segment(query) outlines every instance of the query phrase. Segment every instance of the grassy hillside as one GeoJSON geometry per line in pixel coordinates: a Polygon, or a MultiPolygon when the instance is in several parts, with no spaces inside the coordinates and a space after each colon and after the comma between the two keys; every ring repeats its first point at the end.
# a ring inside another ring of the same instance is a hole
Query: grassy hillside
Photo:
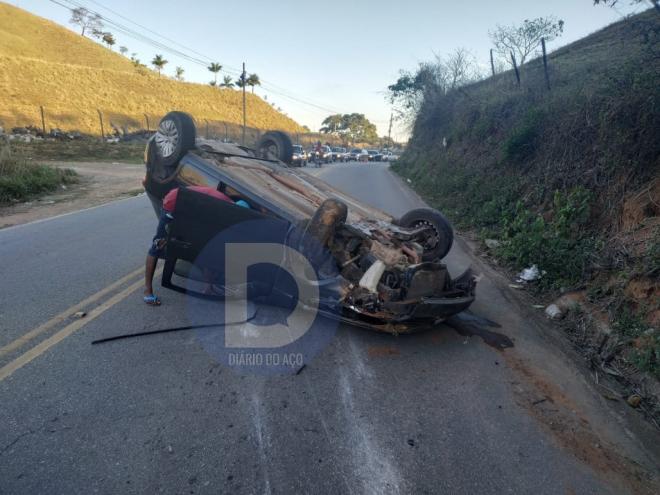
{"type": "Polygon", "coordinates": [[[627,339],[638,339],[651,326],[657,329],[642,341],[636,357],[660,374],[660,162],[660,15],[650,10],[558,50],[549,57],[551,91],[546,90],[541,60],[533,60],[522,68],[522,87],[517,87],[512,71],[448,93],[439,91],[428,95],[416,120],[410,146],[397,165],[398,172],[410,178],[420,192],[460,226],[501,242],[494,253],[516,270],[536,263],[546,273],[540,285],[549,292],[576,289],[590,302],[598,306],[627,339]]]}
{"type": "MultiPolygon", "coordinates": [[[[242,123],[241,94],[237,91],[175,81],[147,69],[137,70],[128,59],[102,46],[63,27],[5,3],[0,3],[0,95],[0,125],[6,128],[29,125],[41,125],[39,106],[45,106],[46,126],[92,133],[99,133],[97,108],[103,112],[107,128],[111,122],[118,127],[145,128],[145,113],[149,116],[152,127],[158,118],[171,109],[189,111],[200,123],[203,119],[242,123]]],[[[268,104],[256,96],[248,95],[248,125],[264,129],[279,129],[301,132],[301,128],[296,122],[276,111],[268,104]]]]}

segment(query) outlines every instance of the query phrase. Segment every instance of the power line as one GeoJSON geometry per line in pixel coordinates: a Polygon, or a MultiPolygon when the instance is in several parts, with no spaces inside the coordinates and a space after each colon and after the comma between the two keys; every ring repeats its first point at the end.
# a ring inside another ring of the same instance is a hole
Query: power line
{"type": "MultiPolygon", "coordinates": [[[[97,5],[138,27],[145,30],[198,56],[206,60],[192,56],[180,50],[167,45],[159,41],[137,32],[131,28],[113,20],[90,8],[81,2],[74,0],[62,0],[69,4],[79,8],[84,8],[92,14],[97,15],[104,22],[123,34],[139,41],[180,57],[190,62],[206,67],[212,60],[210,57],[177,42],[133,21],[119,13],[105,6],[94,0],[87,0],[97,5]]],[[[267,80],[262,79],[262,86],[267,90],[274,94],[294,102],[308,106],[325,112],[334,113],[343,113],[339,111],[290,94],[286,90],[267,80]]],[[[240,75],[241,71],[230,66],[223,66],[223,70],[229,74],[236,76],[240,75]]],[[[50,0],[51,2],[71,10],[69,6],[64,4],[57,0],[50,0]]]]}

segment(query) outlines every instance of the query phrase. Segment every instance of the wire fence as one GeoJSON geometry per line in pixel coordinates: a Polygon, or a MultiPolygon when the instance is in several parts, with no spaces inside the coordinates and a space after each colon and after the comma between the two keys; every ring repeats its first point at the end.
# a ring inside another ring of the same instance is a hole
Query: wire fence
{"type": "MultiPolygon", "coordinates": [[[[8,124],[12,127],[3,129],[7,133],[30,135],[37,137],[56,137],[67,136],[71,138],[81,137],[123,140],[127,139],[142,138],[156,131],[162,115],[144,112],[141,116],[122,114],[100,108],[87,111],[70,110],[65,113],[50,110],[45,106],[38,106],[31,113],[24,112],[19,116],[0,118],[0,125],[8,124]]],[[[262,129],[231,122],[209,119],[194,116],[198,137],[213,139],[250,146],[254,146],[262,135],[269,130],[282,130],[280,129],[262,129]]],[[[341,145],[341,139],[327,134],[284,131],[291,137],[294,144],[310,147],[320,141],[335,147],[341,145]]]]}

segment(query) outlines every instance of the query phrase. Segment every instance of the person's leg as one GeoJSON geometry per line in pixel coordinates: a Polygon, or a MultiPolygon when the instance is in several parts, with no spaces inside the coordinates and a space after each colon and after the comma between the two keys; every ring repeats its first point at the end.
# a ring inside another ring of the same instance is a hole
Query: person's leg
{"type": "Polygon", "coordinates": [[[166,224],[171,220],[164,211],[159,221],[156,234],[154,237],[145,262],[145,277],[144,302],[150,305],[159,305],[161,300],[153,294],[153,279],[159,257],[163,257],[167,234],[166,229],[166,224]]]}
{"type": "Polygon", "coordinates": [[[148,254],[146,258],[145,267],[145,288],[144,293],[146,296],[153,295],[153,279],[157,265],[158,258],[149,254],[148,254]]]}

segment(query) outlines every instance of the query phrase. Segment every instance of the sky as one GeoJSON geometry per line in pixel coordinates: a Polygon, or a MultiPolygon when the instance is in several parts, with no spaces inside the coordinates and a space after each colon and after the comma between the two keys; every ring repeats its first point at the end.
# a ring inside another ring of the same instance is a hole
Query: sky
{"type": "MultiPolygon", "coordinates": [[[[362,113],[377,126],[380,135],[387,135],[392,108],[386,99],[386,88],[396,80],[401,69],[414,70],[418,63],[449,53],[460,46],[468,49],[486,70],[491,43],[487,33],[497,25],[516,24],[535,17],[553,15],[565,21],[564,35],[549,45],[550,50],[574,41],[620,19],[635,10],[627,0],[621,0],[615,9],[603,6],[594,6],[592,0],[506,0],[498,1],[412,0],[382,1],[338,0],[323,2],[292,0],[253,0],[248,2],[217,0],[75,0],[76,4],[84,6],[107,18],[202,60],[220,62],[233,77],[245,61],[247,73],[257,72],[264,84],[254,92],[281,107],[291,118],[317,131],[323,119],[333,113],[362,113]],[[172,40],[166,41],[152,33],[156,33],[172,40]]],[[[164,70],[172,75],[176,66],[184,67],[187,81],[206,83],[214,78],[204,64],[196,63],[108,28],[117,38],[115,49],[124,44],[144,62],[151,60],[156,53],[162,53],[169,63],[164,70]]],[[[9,3],[73,29],[69,23],[70,11],[50,0],[16,0],[9,3]]],[[[404,125],[394,122],[392,138],[403,141],[408,134],[404,125]]],[[[68,0],[57,0],[63,4],[73,4],[68,0]]]]}

